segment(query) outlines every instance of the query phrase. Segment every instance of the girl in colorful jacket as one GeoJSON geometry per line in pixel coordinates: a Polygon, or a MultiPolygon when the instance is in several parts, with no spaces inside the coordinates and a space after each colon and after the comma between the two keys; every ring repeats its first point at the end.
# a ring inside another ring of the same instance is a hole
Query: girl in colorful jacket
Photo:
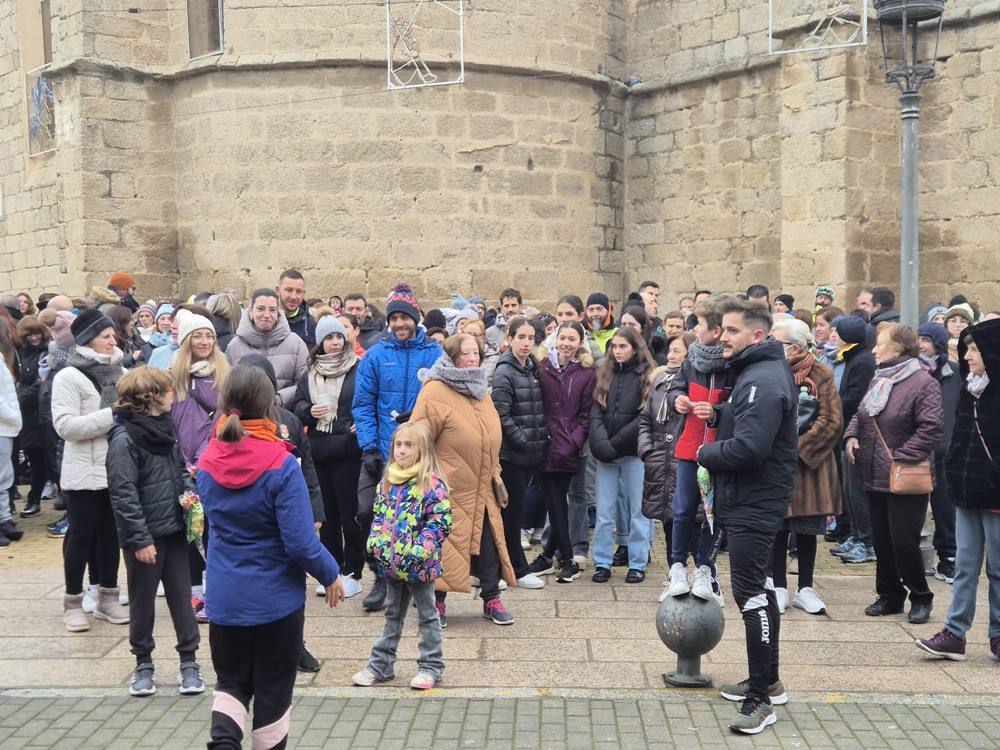
{"type": "Polygon", "coordinates": [[[452,526],[452,516],[446,483],[438,462],[430,432],[423,423],[403,423],[392,437],[390,461],[378,486],[367,550],[388,586],[385,629],[373,647],[367,666],[353,677],[354,685],[369,686],[393,680],[396,653],[411,598],[416,604],[419,620],[418,670],[410,685],[419,690],[434,688],[443,675],[442,627],[435,604],[435,581],[442,573],[442,546],[452,526]]]}

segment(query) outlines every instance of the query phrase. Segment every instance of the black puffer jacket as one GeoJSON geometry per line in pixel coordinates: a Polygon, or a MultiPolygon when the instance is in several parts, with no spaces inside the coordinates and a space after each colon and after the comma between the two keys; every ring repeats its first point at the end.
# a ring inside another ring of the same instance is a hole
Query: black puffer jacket
{"type": "Polygon", "coordinates": [[[228,346],[234,335],[230,321],[227,317],[212,314],[212,321],[217,339],[217,345],[222,352],[226,351],[228,346]]]}
{"type": "MultiPolygon", "coordinates": [[[[18,350],[18,362],[19,368],[17,386],[17,392],[22,418],[22,429],[18,438],[18,447],[23,450],[40,448],[45,444],[46,436],[45,424],[41,418],[40,409],[40,395],[42,382],[39,378],[39,365],[42,357],[47,356],[48,349],[46,344],[35,347],[23,347],[18,350]]],[[[47,421],[51,423],[51,415],[47,421]]]]}
{"type": "Polygon", "coordinates": [[[646,364],[636,356],[623,363],[613,362],[614,370],[607,397],[606,407],[601,407],[595,398],[592,406],[589,439],[592,453],[599,461],[610,462],[620,457],[637,455],[639,428],[639,416],[642,409],[642,385],[646,364]]]}
{"type": "Polygon", "coordinates": [[[772,338],[741,351],[729,364],[737,379],[728,400],[718,411],[718,431],[716,441],[702,446],[698,455],[699,463],[712,471],[715,484],[715,515],[722,525],[735,525],[775,532],[783,521],[792,498],[796,475],[798,440],[797,414],[798,394],[781,344],[772,338]]]}
{"type": "Polygon", "coordinates": [[[644,485],[642,511],[647,518],[667,523],[673,519],[672,502],[675,488],[677,460],[674,455],[674,448],[684,421],[683,415],[668,406],[667,392],[676,373],[669,372],[664,368],[659,368],[653,372],[653,380],[649,396],[641,412],[637,448],[638,455],[644,462],[644,485]]]}
{"type": "MultiPolygon", "coordinates": [[[[979,399],[974,398],[965,387],[961,390],[957,418],[946,465],[947,484],[950,497],[956,506],[996,510],[1000,510],[1000,320],[989,320],[967,329],[963,334],[972,336],[981,353],[990,382],[979,399]]],[[[967,348],[963,336],[959,341],[959,363],[963,383],[967,378],[970,370],[964,358],[967,348]]]]}
{"type": "Polygon", "coordinates": [[[845,364],[839,389],[844,425],[849,425],[866,393],[876,368],[874,357],[871,351],[863,345],[859,345],[844,353],[843,357],[845,364]]]}
{"type": "Polygon", "coordinates": [[[537,367],[531,357],[523,366],[509,350],[499,358],[493,375],[492,400],[500,417],[503,439],[499,460],[530,469],[536,466],[544,459],[548,439],[542,390],[537,367]]]}
{"type": "Polygon", "coordinates": [[[312,402],[309,390],[309,372],[302,377],[297,386],[293,412],[307,429],[313,463],[322,463],[328,460],[341,461],[355,458],[359,461],[362,453],[355,434],[351,429],[354,424],[352,413],[352,402],[354,397],[356,376],[358,363],[345,374],[338,401],[337,416],[330,433],[320,432],[315,429],[317,419],[311,415],[312,402]]]}
{"type": "Polygon", "coordinates": [[[179,447],[175,444],[170,454],[159,454],[141,450],[133,441],[122,422],[116,421],[110,433],[106,464],[110,497],[115,517],[119,540],[123,549],[136,550],[153,544],[155,539],[181,532],[185,529],[183,513],[179,503],[180,496],[187,490],[194,488],[193,481],[185,469],[185,463],[179,447]]]}

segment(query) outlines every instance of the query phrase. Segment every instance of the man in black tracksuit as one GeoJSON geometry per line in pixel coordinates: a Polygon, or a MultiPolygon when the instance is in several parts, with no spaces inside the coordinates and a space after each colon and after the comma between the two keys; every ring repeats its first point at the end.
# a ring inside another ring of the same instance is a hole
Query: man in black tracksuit
{"type": "Polygon", "coordinates": [[[701,446],[697,462],[712,472],[715,489],[715,517],[727,535],[730,560],[732,594],[742,613],[746,630],[749,676],[747,682],[722,687],[723,697],[744,702],[730,729],[754,735],[776,720],[771,704],[788,701],[778,676],[780,619],[775,591],[765,585],[770,573],[772,542],[791,501],[795,478],[797,455],[797,392],[781,343],[769,338],[771,314],[761,305],[733,299],[721,302],[723,354],[737,377],[728,401],[716,409],[717,441],[701,446]]]}

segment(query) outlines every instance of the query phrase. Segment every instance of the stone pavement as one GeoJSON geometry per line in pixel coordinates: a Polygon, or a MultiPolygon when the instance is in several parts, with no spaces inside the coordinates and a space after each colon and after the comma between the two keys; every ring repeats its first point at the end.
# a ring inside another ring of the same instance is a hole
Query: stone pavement
{"type": "MultiPolygon", "coordinates": [[[[415,670],[416,626],[412,622],[400,647],[397,683],[404,688],[351,689],[349,676],[361,667],[384,619],[362,611],[359,597],[332,611],[311,595],[307,604],[306,637],[309,648],[324,664],[319,674],[299,675],[293,747],[381,746],[500,747],[725,746],[750,739],[729,737],[725,727],[735,709],[710,690],[686,692],[663,687],[662,673],[673,668],[673,660],[656,635],[654,617],[665,571],[660,535],[647,581],[638,585],[624,585],[624,571],[616,568],[610,585],[592,584],[588,573],[570,585],[551,584],[541,591],[508,590],[503,597],[517,622],[503,629],[481,618],[481,604],[468,595],[448,596],[449,626],[445,633],[446,674],[441,689],[415,700],[405,686],[415,670]]],[[[819,618],[791,608],[782,621],[782,677],[793,700],[780,710],[778,728],[755,739],[754,744],[795,747],[999,747],[1000,669],[987,653],[985,579],[980,590],[980,616],[969,638],[969,661],[961,663],[928,660],[912,641],[940,628],[951,594],[947,584],[931,582],[937,597],[931,624],[911,627],[903,617],[868,619],[861,610],[873,597],[873,565],[846,566],[820,548],[816,584],[830,611],[819,618]]],[[[207,698],[178,699],[168,685],[152,700],[127,699],[124,691],[134,662],[128,650],[127,628],[96,621],[88,634],[67,634],[61,623],[61,541],[44,537],[44,524],[57,516],[49,507],[40,517],[23,522],[26,539],[0,551],[0,747],[139,747],[153,742],[165,748],[202,744],[208,719],[207,698]]],[[[704,659],[703,668],[719,682],[743,679],[746,671],[742,624],[731,602],[726,607],[727,628],[719,646],[704,659]]],[[[156,658],[162,683],[174,677],[172,631],[163,601],[159,600],[156,658]]],[[[201,659],[207,683],[213,681],[205,628],[201,659]]],[[[727,559],[719,557],[725,585],[727,559]]]]}

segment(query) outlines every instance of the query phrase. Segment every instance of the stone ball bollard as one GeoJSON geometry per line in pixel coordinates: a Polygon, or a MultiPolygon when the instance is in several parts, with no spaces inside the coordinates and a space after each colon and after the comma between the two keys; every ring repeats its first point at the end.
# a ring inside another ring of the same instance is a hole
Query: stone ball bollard
{"type": "Polygon", "coordinates": [[[721,640],[725,627],[725,619],[720,605],[714,600],[705,601],[688,593],[679,597],[668,596],[659,605],[656,616],[656,626],[660,639],[672,651],[677,654],[677,667],[675,671],[663,674],[666,685],[678,687],[711,687],[712,677],[701,672],[701,657],[711,651],[721,640]]]}

